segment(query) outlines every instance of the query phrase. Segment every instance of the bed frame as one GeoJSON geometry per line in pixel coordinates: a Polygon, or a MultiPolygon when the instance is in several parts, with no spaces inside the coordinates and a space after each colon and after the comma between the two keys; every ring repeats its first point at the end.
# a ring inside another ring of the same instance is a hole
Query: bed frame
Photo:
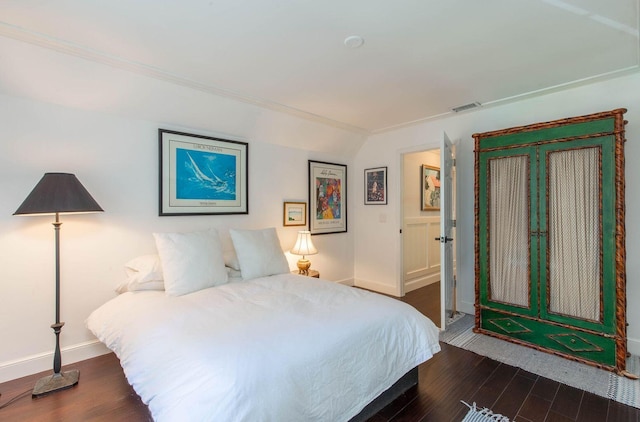
{"type": "Polygon", "coordinates": [[[358,414],[352,418],[349,422],[364,422],[376,414],[412,387],[418,384],[418,367],[416,366],[404,375],[394,384],[388,389],[383,392],[371,402],[358,414]]]}

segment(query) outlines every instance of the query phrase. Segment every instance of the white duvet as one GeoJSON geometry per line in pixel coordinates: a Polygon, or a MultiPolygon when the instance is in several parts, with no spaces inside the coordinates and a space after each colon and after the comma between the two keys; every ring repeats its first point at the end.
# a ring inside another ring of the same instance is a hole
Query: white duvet
{"type": "Polygon", "coordinates": [[[287,274],[236,282],[177,297],[166,296],[162,291],[129,292],[116,297],[93,312],[87,320],[87,327],[119,357],[127,379],[149,408],[155,421],[347,421],[409,370],[428,359],[439,350],[438,331],[432,322],[407,304],[384,296],[322,280],[287,274]]]}

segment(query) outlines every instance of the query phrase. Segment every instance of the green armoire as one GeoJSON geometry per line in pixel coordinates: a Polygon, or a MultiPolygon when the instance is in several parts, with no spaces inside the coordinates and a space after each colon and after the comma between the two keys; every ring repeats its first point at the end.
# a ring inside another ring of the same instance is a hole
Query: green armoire
{"type": "Polygon", "coordinates": [[[624,108],[612,111],[484,133],[475,134],[475,300],[476,314],[475,331],[621,373],[625,372],[626,350],[626,324],[624,134],[624,108]]]}

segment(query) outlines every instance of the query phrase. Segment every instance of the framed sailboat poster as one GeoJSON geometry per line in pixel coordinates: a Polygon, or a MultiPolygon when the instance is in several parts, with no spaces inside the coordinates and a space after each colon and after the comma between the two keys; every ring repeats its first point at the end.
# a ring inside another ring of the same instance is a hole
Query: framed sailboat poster
{"type": "Polygon", "coordinates": [[[248,214],[248,143],[159,129],[160,170],[159,175],[159,216],[229,214],[248,214]]]}

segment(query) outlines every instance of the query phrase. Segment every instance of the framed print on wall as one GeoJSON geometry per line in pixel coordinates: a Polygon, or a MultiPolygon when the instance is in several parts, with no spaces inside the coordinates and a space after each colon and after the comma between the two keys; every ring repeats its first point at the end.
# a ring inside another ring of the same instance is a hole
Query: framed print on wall
{"type": "Polygon", "coordinates": [[[440,169],[437,167],[426,165],[421,165],[421,198],[422,210],[426,211],[429,210],[440,210],[440,169]]]}
{"type": "Polygon", "coordinates": [[[311,234],[323,234],[347,232],[347,166],[345,165],[309,160],[309,227],[311,234]]]}
{"type": "Polygon", "coordinates": [[[307,212],[306,208],[307,204],[304,202],[284,202],[283,217],[283,226],[307,226],[307,212]]]}
{"type": "Polygon", "coordinates": [[[238,214],[248,214],[248,143],[159,129],[160,170],[159,175],[159,216],[238,214]]]}
{"type": "Polygon", "coordinates": [[[387,167],[377,167],[379,168],[364,169],[365,191],[365,205],[383,205],[387,204],[387,167]]]}

